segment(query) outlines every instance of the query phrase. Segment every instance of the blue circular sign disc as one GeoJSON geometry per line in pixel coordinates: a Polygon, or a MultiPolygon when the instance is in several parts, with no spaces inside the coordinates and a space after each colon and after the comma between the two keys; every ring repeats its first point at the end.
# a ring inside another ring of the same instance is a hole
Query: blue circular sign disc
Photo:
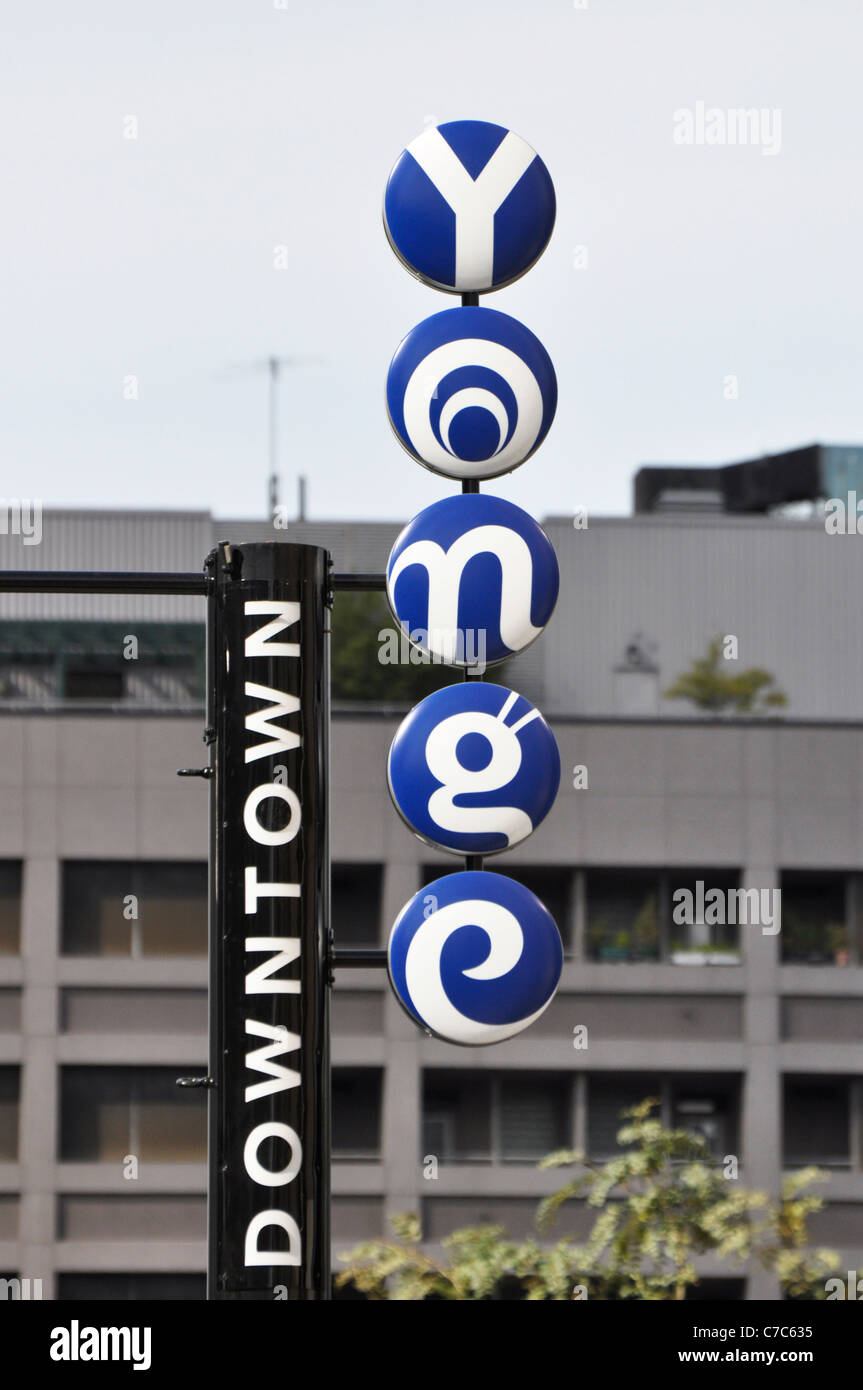
{"type": "Polygon", "coordinates": [[[526,272],[544,251],[553,230],[556,208],[554,188],[546,166],[529,144],[508,128],[481,121],[456,121],[427,129],[406,147],[390,173],[384,197],[384,226],[392,248],[408,269],[426,284],[451,293],[482,292],[502,288],[526,272]]]}
{"type": "Polygon", "coordinates": [[[411,642],[441,662],[458,666],[489,666],[525,649],[539,635],[554,611],[559,589],[559,570],[553,547],[541,527],[529,514],[506,500],[487,494],[461,494],[442,499],[417,514],[399,535],[387,563],[387,594],[392,612],[411,642]]]}
{"type": "Polygon", "coordinates": [[[400,1003],[419,1024],[444,1041],[469,1046],[487,1045],[512,1037],[530,1025],[551,1002],[560,979],[563,960],[562,940],[553,919],[541,902],[521,884],[500,874],[471,870],[442,877],[418,892],[402,910],[392,929],[388,946],[388,965],[391,984],[400,1003]]]}
{"type": "Polygon", "coordinates": [[[386,394],[389,419],[400,442],[411,455],[428,468],[446,477],[488,479],[514,470],[541,445],[551,425],[557,405],[557,381],[549,355],[534,334],[515,319],[496,310],[462,306],[433,315],[413,328],[398,347],[388,370],[386,394]]]}
{"type": "Polygon", "coordinates": [[[442,688],[422,700],[403,720],[393,740],[388,758],[388,783],[394,805],[411,829],[427,843],[455,853],[490,855],[512,847],[531,834],[553,806],[560,780],[560,757],[554,736],[538,710],[525,698],[500,685],[476,681],[467,681],[442,688]]]}

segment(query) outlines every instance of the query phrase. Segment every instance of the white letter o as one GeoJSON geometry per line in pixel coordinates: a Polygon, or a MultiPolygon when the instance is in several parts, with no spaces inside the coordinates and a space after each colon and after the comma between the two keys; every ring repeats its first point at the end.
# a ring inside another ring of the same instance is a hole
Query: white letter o
{"type": "Polygon", "coordinates": [[[251,838],[259,844],[269,846],[286,844],[295,837],[299,830],[301,819],[301,806],[296,793],[285,785],[276,783],[264,783],[251,791],[245,801],[243,816],[245,829],[251,838]],[[276,797],[284,801],[289,807],[290,817],[287,824],[280,830],[270,831],[262,827],[257,817],[257,811],[261,802],[270,797],[276,797]]]}
{"type": "Polygon", "coordinates": [[[291,1127],[279,1122],[267,1122],[257,1126],[248,1136],[244,1148],[244,1164],[247,1173],[251,1179],[261,1185],[271,1187],[285,1185],[292,1181],[299,1171],[302,1163],[302,1147],[299,1137],[291,1127]],[[257,1151],[261,1143],[268,1137],[278,1137],[283,1139],[291,1146],[291,1155],[287,1166],[281,1170],[274,1171],[263,1168],[257,1157],[257,1151]]]}

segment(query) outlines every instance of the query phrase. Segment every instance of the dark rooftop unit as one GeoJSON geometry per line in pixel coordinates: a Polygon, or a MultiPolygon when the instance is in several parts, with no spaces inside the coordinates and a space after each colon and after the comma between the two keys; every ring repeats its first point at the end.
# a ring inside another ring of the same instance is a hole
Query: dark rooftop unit
{"type": "Polygon", "coordinates": [[[706,510],[745,514],[765,514],[775,507],[799,501],[811,501],[843,494],[850,490],[863,490],[863,448],[856,446],[813,445],[740,463],[713,467],[650,465],[638,469],[634,481],[634,513],[706,510]]]}

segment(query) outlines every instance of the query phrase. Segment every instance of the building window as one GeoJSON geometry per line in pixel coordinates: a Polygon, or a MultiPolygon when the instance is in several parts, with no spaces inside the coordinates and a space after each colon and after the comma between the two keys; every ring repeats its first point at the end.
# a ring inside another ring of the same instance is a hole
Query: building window
{"type": "Polygon", "coordinates": [[[498,1149],[500,1162],[535,1163],[547,1154],[566,1145],[568,1130],[568,1094],[567,1077],[539,1078],[515,1074],[502,1076],[492,1087],[492,1103],[498,1117],[498,1149]]]}
{"type": "MultiPolygon", "coordinates": [[[[851,1118],[855,1092],[860,1086],[849,1078],[785,1077],[783,1117],[784,1127],[783,1160],[788,1167],[805,1166],[811,1164],[827,1167],[848,1168],[852,1166],[852,1129],[851,1118]]],[[[853,1165],[860,1167],[861,1156],[858,1152],[853,1165]]]]}
{"type": "Polygon", "coordinates": [[[207,952],[207,864],[194,862],[67,861],[63,866],[62,903],[62,947],[64,954],[143,957],[164,956],[202,956],[207,952]]]}
{"type": "Polygon", "coordinates": [[[705,1140],[713,1160],[719,1164],[729,1152],[739,1155],[740,1077],[727,1075],[659,1077],[645,1073],[609,1078],[595,1074],[588,1078],[588,1110],[587,1119],[588,1153],[592,1160],[603,1162],[620,1155],[617,1136],[620,1129],[630,1121],[621,1113],[652,1097],[660,1103],[652,1114],[670,1128],[689,1131],[694,1136],[705,1140]]]}
{"type": "Polygon", "coordinates": [[[453,1073],[430,1071],[423,1076],[423,1108],[422,1159],[431,1155],[442,1162],[490,1162],[492,1153],[491,1078],[485,1074],[453,1073]]]}
{"type": "Polygon", "coordinates": [[[382,1072],[380,1068],[340,1068],[332,1070],[332,1150],[334,1159],[349,1161],[379,1160],[381,1148],[381,1114],[382,1072]]]}
{"type": "Polygon", "coordinates": [[[781,873],[781,928],[780,941],[782,962],[787,964],[830,965],[846,966],[858,960],[856,934],[852,929],[855,899],[858,895],[856,877],[839,873],[809,873],[798,871],[789,871],[781,873]]]}
{"type": "Polygon", "coordinates": [[[2,1066],[0,1070],[0,1162],[16,1162],[18,1158],[19,1114],[19,1087],[20,1083],[18,1067],[2,1066]]]}
{"type": "Polygon", "coordinates": [[[619,1155],[620,1151],[617,1141],[618,1131],[629,1122],[622,1114],[649,1097],[661,1098],[662,1085],[657,1077],[646,1074],[622,1078],[606,1078],[602,1076],[589,1076],[587,1110],[587,1151],[591,1160],[603,1162],[619,1155]]]}
{"type": "Polygon", "coordinates": [[[661,895],[660,877],[658,873],[596,870],[585,873],[586,953],[588,959],[603,962],[638,962],[659,960],[661,951],[660,927],[661,895]]]}
{"type": "MultiPolygon", "coordinates": [[[[520,883],[539,898],[555,921],[566,949],[570,949],[570,925],[573,897],[573,869],[568,866],[529,865],[521,864],[511,865],[488,858],[484,862],[484,868],[490,872],[500,873],[520,883]]],[[[423,886],[462,867],[459,863],[424,865],[422,871],[423,886]]]]}
{"type": "Polygon", "coordinates": [[[89,701],[122,701],[124,694],[124,683],[125,669],[119,663],[120,657],[110,664],[101,662],[69,664],[65,667],[62,695],[67,699],[89,701]]]}
{"type": "Polygon", "coordinates": [[[720,1082],[714,1087],[704,1076],[693,1078],[671,1078],[670,1087],[671,1123],[673,1128],[687,1131],[695,1137],[704,1140],[715,1162],[721,1163],[727,1154],[738,1155],[739,1088],[736,1083],[720,1082]]]}
{"type": "Polygon", "coordinates": [[[181,1301],[206,1299],[206,1276],[198,1273],[67,1273],[57,1275],[57,1301],[181,1301]]]}
{"type": "Polygon", "coordinates": [[[493,872],[502,873],[520,883],[538,897],[554,919],[566,949],[570,946],[570,926],[573,885],[573,872],[571,867],[514,865],[510,867],[499,861],[486,860],[483,867],[493,872]]]}
{"type": "Polygon", "coordinates": [[[432,1156],[442,1162],[535,1163],[544,1155],[567,1144],[570,1130],[570,1077],[525,1073],[488,1075],[430,1070],[423,1077],[423,1106],[422,1159],[432,1156]]]}
{"type": "Polygon", "coordinates": [[[169,1067],[128,1067],[72,1066],[61,1069],[60,1157],[64,1160],[84,1162],[122,1161],[126,1155],[133,1155],[141,1161],[183,1162],[202,1161],[206,1156],[206,1100],[204,1091],[176,1087],[176,1077],[190,1070],[189,1064],[169,1067]]]}
{"type": "Polygon", "coordinates": [[[356,947],[373,947],[379,945],[380,935],[383,867],[379,864],[347,863],[333,863],[331,872],[332,914],[334,937],[337,946],[356,947]]]}
{"type": "Polygon", "coordinates": [[[0,622],[0,700],[9,705],[56,705],[68,702],[123,705],[167,709],[201,707],[204,692],[205,634],[204,624],[134,622],[134,633],[129,632],[129,623],[65,621],[0,622]]]}
{"type": "Polygon", "coordinates": [[[0,861],[0,955],[17,955],[20,951],[20,930],[22,867],[20,861],[5,861],[0,861]]]}
{"type": "Polygon", "coordinates": [[[583,873],[585,955],[587,959],[604,963],[640,963],[667,960],[676,964],[739,964],[739,922],[745,909],[739,895],[739,871],[712,869],[679,869],[643,870],[627,869],[589,870],[583,873]]]}
{"type": "Polygon", "coordinates": [[[700,962],[702,958],[710,963],[739,964],[740,926],[748,923],[751,915],[754,919],[752,925],[759,926],[760,918],[754,908],[754,900],[740,893],[740,875],[738,871],[714,869],[680,871],[670,869],[665,876],[668,894],[672,961],[681,964],[700,962]]]}

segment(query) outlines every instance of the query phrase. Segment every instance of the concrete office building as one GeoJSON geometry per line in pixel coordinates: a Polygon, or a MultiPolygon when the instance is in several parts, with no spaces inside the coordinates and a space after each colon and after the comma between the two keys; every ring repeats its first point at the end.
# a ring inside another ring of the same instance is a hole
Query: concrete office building
{"type": "MultiPolygon", "coordinates": [[[[519,1038],[489,1049],[460,1049],[426,1038],[408,1022],[379,970],[340,971],[334,998],[334,1251],[384,1229],[388,1213],[420,1209],[432,1243],[459,1225],[501,1220],[515,1235],[529,1230],[536,1201],[556,1180],[534,1166],[543,1152],[570,1143],[607,1156],[623,1105],[655,1093],[667,1120],[699,1128],[719,1156],[737,1154],[744,1184],[775,1191],[782,1170],[814,1161],[832,1170],[828,1207],[811,1221],[814,1240],[840,1249],[844,1268],[863,1270],[863,652],[856,601],[863,588],[863,538],[826,535],[823,520],[659,511],[630,518],[546,521],[561,563],[562,599],[542,641],[508,666],[505,681],[539,703],[558,737],[565,772],[556,806],[534,837],[487,866],[517,875],[540,895],[558,920],[568,952],[559,995],[539,1021],[519,1038]],[[737,637],[739,668],[765,666],[789,699],[773,718],[709,718],[661,693],[718,634],[737,637]],[[701,880],[708,887],[782,889],[783,927],[675,925],[670,895],[701,880]],[[587,1025],[588,1049],[572,1046],[576,1026],[587,1025]],[[439,1158],[437,1178],[423,1176],[426,1154],[439,1158]]],[[[205,1169],[202,1097],[172,1083],[206,1066],[205,876],[207,784],[176,778],[176,768],[202,764],[202,602],[195,599],[4,595],[0,609],[0,1273],[42,1280],[43,1297],[204,1296],[205,1169]]],[[[341,705],[333,713],[332,790],[335,923],[342,944],[382,944],[397,912],[422,883],[457,864],[414,839],[389,803],[384,769],[398,709],[341,705]]],[[[215,540],[294,539],[328,546],[339,570],[380,570],[398,526],[298,523],[283,533],[250,521],[213,520],[207,513],[46,513],[41,546],[0,535],[0,568],[197,570],[215,540]]],[[[723,1297],[773,1298],[777,1288],[764,1273],[705,1263],[706,1288],[723,1297]]],[[[585,1231],[586,1214],[573,1210],[568,1227],[585,1231]]]]}

